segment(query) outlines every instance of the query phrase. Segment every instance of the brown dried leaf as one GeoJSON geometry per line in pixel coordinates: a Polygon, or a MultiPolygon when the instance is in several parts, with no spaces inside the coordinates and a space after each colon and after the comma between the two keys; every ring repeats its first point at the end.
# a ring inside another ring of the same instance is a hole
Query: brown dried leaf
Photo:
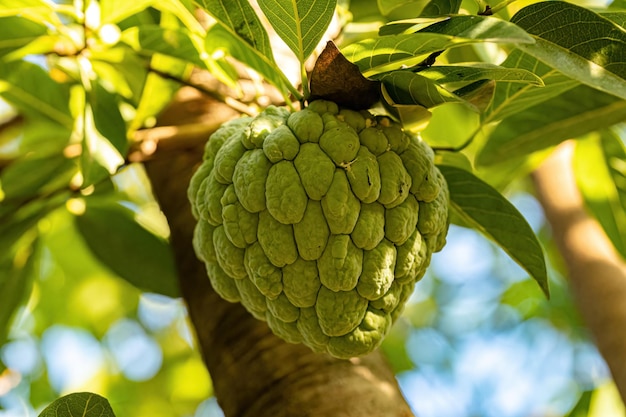
{"type": "Polygon", "coordinates": [[[367,79],[362,75],[357,66],[346,59],[337,48],[333,42],[329,41],[317,60],[311,74],[310,86],[311,94],[309,101],[317,99],[324,99],[332,101],[343,107],[359,110],[371,108],[381,97],[380,82],[367,79]]]}

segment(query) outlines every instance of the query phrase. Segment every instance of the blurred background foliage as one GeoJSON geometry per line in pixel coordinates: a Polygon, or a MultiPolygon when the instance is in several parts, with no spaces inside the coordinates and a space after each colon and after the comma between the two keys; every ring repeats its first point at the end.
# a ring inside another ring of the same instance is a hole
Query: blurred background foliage
{"type": "MultiPolygon", "coordinates": [[[[212,395],[211,381],[196,348],[193,333],[181,299],[139,290],[149,273],[135,287],[119,276],[128,271],[113,271],[94,256],[94,240],[114,244],[101,235],[88,242],[78,219],[88,204],[117,208],[140,222],[141,226],[164,241],[168,235],[167,225],[150,192],[150,184],[140,164],[128,164],[109,179],[96,181],[88,192],[68,195],[61,193],[36,221],[35,232],[16,233],[21,243],[10,248],[15,254],[10,264],[0,259],[0,273],[21,288],[4,286],[0,319],[12,303],[20,305],[17,313],[12,315],[8,335],[0,348],[0,417],[34,416],[58,396],[74,391],[93,391],[107,397],[119,416],[149,417],[214,417],[222,415],[212,395]],[[8,299],[5,294],[26,294],[8,299]]],[[[524,162],[525,170],[512,163],[510,170],[481,170],[481,177],[507,194],[538,235],[547,254],[552,298],[548,302],[535,282],[503,252],[473,230],[452,225],[445,249],[433,257],[432,265],[382,347],[411,406],[420,417],[552,417],[620,417],[626,414],[604,363],[589,338],[572,303],[558,253],[552,243],[549,230],[529,182],[520,175],[536,164],[524,162]]],[[[149,101],[127,81],[154,76],[140,71],[123,75],[109,69],[104,51],[98,72],[136,107],[121,106],[123,118],[141,122],[132,128],[150,127],[176,84],[155,76],[149,101]]],[[[47,148],[64,147],[71,132],[39,121],[20,124],[0,132],[0,156],[5,160],[32,149],[45,156],[47,148]]],[[[450,104],[433,109],[433,117],[423,136],[432,146],[459,146],[473,136],[480,123],[479,117],[462,105],[450,104]]],[[[46,180],[53,174],[66,183],[77,173],[77,161],[60,167],[39,159],[12,173],[23,184],[34,184],[55,196],[56,188],[46,180]],[[49,167],[48,173],[33,168],[49,167]]],[[[352,16],[343,33],[345,43],[372,35],[384,21],[376,2],[363,0],[350,4],[352,16]]],[[[504,50],[490,44],[456,48],[440,57],[441,61],[501,60],[504,50]]],[[[174,57],[155,56],[150,64],[181,75],[190,69],[174,57]]],[[[120,28],[130,28],[134,23],[156,21],[157,10],[150,9],[121,21],[120,28]]],[[[506,18],[531,1],[518,1],[499,12],[506,18]]],[[[461,7],[471,13],[484,9],[484,3],[468,0],[461,7]]],[[[3,102],[0,120],[15,118],[15,110],[3,102]]],[[[173,27],[181,14],[166,12],[164,21],[173,27]]],[[[231,69],[219,62],[211,69],[223,71],[223,80],[227,80],[231,69]]],[[[467,150],[468,156],[481,146],[481,134],[467,150]]],[[[580,142],[588,153],[598,135],[580,142]]],[[[605,175],[588,162],[585,169],[591,174],[605,175]]],[[[623,129],[608,133],[623,143],[623,129]]],[[[122,60],[140,60],[134,55],[123,55],[122,60]]],[[[591,176],[586,176],[588,189],[594,189],[591,176]]],[[[10,183],[4,173],[3,190],[10,183]]],[[[34,35],[42,29],[35,25],[31,29],[34,35]]],[[[458,158],[446,153],[439,158],[458,158]]],[[[42,64],[35,54],[31,61],[42,64]]]]}

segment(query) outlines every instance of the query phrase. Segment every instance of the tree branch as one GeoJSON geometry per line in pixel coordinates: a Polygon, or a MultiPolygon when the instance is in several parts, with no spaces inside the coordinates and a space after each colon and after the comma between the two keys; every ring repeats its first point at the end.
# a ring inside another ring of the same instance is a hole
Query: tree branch
{"type": "Polygon", "coordinates": [[[572,165],[573,142],[568,142],[558,147],[554,153],[533,175],[536,188],[555,239],[569,271],[569,281],[576,304],[588,326],[602,355],[609,367],[623,400],[626,401],[626,315],[626,264],[616,251],[597,221],[589,216],[585,210],[583,201],[576,185],[572,165]]]}

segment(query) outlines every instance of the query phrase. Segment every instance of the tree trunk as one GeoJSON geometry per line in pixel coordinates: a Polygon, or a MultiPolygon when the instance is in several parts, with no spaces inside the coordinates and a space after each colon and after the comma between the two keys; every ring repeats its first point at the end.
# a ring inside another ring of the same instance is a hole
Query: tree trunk
{"type": "MultiPolygon", "coordinates": [[[[200,349],[213,381],[215,396],[227,417],[281,417],[285,416],[356,417],[378,416],[393,417],[409,417],[413,415],[401,394],[394,375],[380,353],[350,360],[339,360],[326,355],[316,354],[303,345],[287,343],[273,335],[265,323],[255,319],[240,305],[224,301],[212,290],[203,264],[196,259],[192,245],[194,222],[186,195],[187,184],[202,155],[204,143],[208,137],[206,133],[199,137],[187,137],[178,143],[176,136],[168,138],[145,165],[152,182],[154,192],[170,224],[172,245],[178,268],[182,293],[195,329],[200,349]]],[[[235,116],[232,111],[219,113],[220,105],[214,102],[209,106],[194,106],[210,117],[213,125],[235,116]]],[[[190,106],[180,102],[168,111],[169,120],[183,121],[189,117],[170,117],[175,112],[190,106]]]]}
{"type": "Polygon", "coordinates": [[[533,175],[539,198],[552,229],[553,235],[563,257],[569,273],[569,281],[576,304],[591,331],[600,352],[606,360],[623,400],[626,401],[626,266],[623,260],[617,253],[599,224],[587,214],[580,194],[577,188],[572,167],[573,141],[560,146],[556,151],[533,175]]]}

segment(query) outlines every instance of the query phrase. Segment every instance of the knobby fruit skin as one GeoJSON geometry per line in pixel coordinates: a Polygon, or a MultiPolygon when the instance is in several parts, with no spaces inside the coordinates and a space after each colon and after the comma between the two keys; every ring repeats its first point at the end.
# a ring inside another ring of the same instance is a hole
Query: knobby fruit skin
{"type": "Polygon", "coordinates": [[[433,253],[442,249],[448,227],[449,194],[445,180],[433,162],[434,154],[428,145],[387,118],[340,108],[334,103],[318,99],[301,111],[291,113],[285,109],[271,106],[254,118],[245,117],[226,123],[212,135],[206,146],[203,161],[189,184],[188,194],[197,223],[193,241],[196,254],[206,265],[207,273],[216,292],[226,300],[241,303],[254,317],[266,321],[274,333],[289,342],[305,344],[315,351],[345,358],[367,354],[376,348],[401,312],[417,281],[424,275],[433,253]]]}

